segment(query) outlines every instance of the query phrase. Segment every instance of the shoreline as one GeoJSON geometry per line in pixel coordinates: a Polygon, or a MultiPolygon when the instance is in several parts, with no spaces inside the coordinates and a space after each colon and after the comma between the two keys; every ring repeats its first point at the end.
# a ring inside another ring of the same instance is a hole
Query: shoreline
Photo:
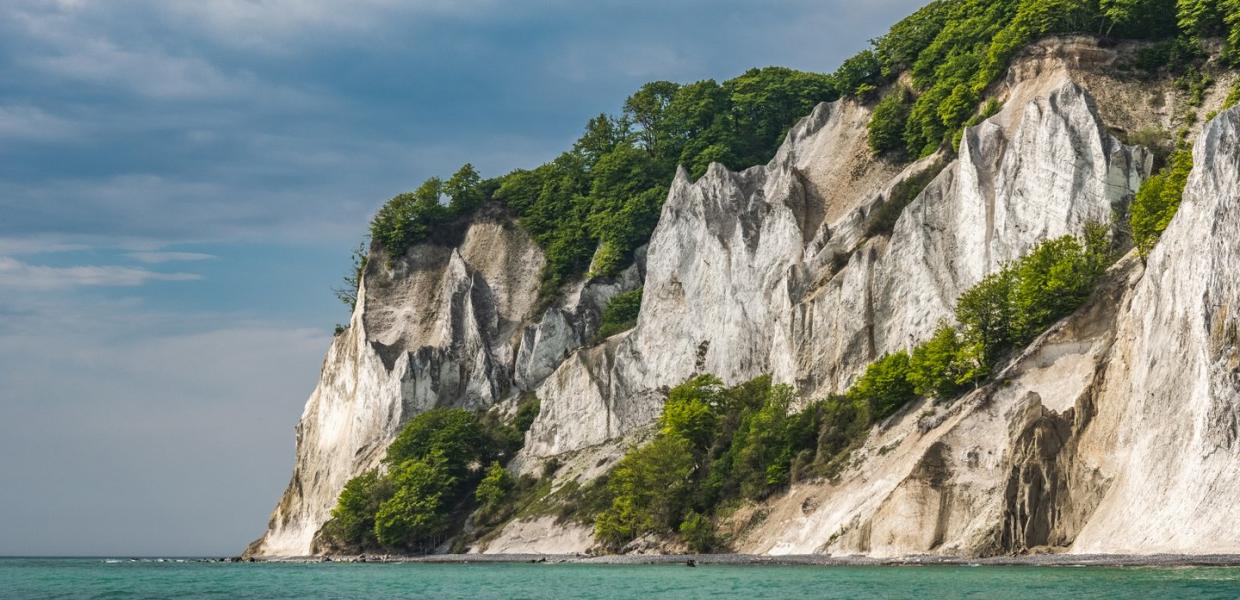
{"type": "Polygon", "coordinates": [[[317,563],[324,562],[402,564],[514,564],[525,563],[548,564],[623,565],[685,565],[691,562],[695,566],[815,566],[838,567],[874,566],[895,567],[932,566],[1034,566],[1057,567],[1240,567],[1240,554],[1183,555],[1179,554],[1130,555],[1122,554],[1047,554],[977,558],[920,555],[894,558],[874,558],[862,556],[796,555],[778,556],[733,554],[639,555],[614,555],[594,556],[575,554],[447,554],[418,556],[351,556],[260,558],[255,562],[286,563],[317,563]]]}

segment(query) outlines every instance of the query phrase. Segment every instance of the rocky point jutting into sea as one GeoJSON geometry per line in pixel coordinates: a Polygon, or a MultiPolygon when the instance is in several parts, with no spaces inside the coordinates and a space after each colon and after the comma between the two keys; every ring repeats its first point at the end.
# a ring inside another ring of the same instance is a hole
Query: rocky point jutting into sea
{"type": "MultiPolygon", "coordinates": [[[[538,296],[545,253],[504,207],[486,206],[475,215],[457,246],[419,243],[403,255],[368,261],[349,326],[334,339],[297,429],[294,475],[251,556],[310,556],[346,481],[376,466],[404,423],[430,408],[457,407],[513,414],[521,397],[537,396],[541,407],[508,471],[536,475],[554,460],[552,489],[584,484],[608,471],[631,445],[649,437],[669,388],[699,373],[712,373],[731,386],[765,374],[793,386],[802,400],[845,391],[874,359],[929,339],[963,292],[1044,241],[1107,222],[1120,240],[1129,202],[1156,169],[1154,152],[1132,134],[1147,128],[1171,129],[1190,100],[1166,79],[1143,80],[1116,75],[1114,65],[1136,50],[1133,44],[1100,44],[1092,37],[1059,37],[1023,49],[991,93],[1004,108],[964,132],[958,149],[903,163],[875,159],[866,143],[872,106],[849,98],[819,105],[789,131],[773,161],[735,173],[715,163],[697,181],[678,171],[650,241],[621,274],[568,283],[548,302],[538,296]],[[890,233],[872,234],[866,225],[899,183],[937,166],[946,166],[902,212],[890,233]],[[636,327],[598,342],[595,333],[610,298],[643,287],[636,327]]],[[[1085,305],[1006,359],[986,381],[949,404],[920,399],[873,427],[838,475],[794,481],[781,492],[740,507],[722,523],[738,553],[772,554],[996,556],[1044,550],[1079,554],[1240,553],[1240,263],[1240,110],[1231,108],[1189,127],[1194,164],[1179,211],[1147,258],[1132,250],[1110,268],[1085,305]]],[[[492,534],[456,549],[482,553],[575,553],[595,547],[591,526],[542,514],[516,514],[492,534]]],[[[1203,116],[1222,106],[1230,81],[1218,81],[1198,109],[1203,116]]],[[[654,539],[647,549],[675,549],[654,539]]]]}

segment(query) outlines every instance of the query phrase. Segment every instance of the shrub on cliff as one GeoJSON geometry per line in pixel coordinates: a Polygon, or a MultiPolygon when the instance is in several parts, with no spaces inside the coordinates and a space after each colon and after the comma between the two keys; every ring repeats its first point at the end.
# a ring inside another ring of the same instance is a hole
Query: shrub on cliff
{"type": "Polygon", "coordinates": [[[378,540],[375,534],[375,516],[383,502],[392,496],[392,487],[389,479],[372,469],[352,479],[345,485],[331,514],[332,518],[324,527],[324,535],[335,545],[365,549],[378,547],[378,540]]]}
{"type": "Polygon", "coordinates": [[[442,454],[436,453],[426,459],[409,459],[391,468],[390,475],[393,495],[380,504],[374,518],[375,535],[379,543],[388,548],[410,551],[428,551],[442,542],[451,526],[449,513],[458,498],[459,480],[450,473],[457,470],[448,464],[442,454]]]}
{"type": "Polygon", "coordinates": [[[894,153],[903,153],[905,146],[903,135],[908,119],[911,107],[911,96],[907,89],[902,86],[898,87],[882,99],[876,106],[868,126],[868,145],[877,155],[888,155],[894,153]]]}
{"type": "Polygon", "coordinates": [[[480,177],[472,165],[466,164],[445,182],[437,177],[432,177],[423,182],[414,192],[399,194],[386,203],[378,212],[371,222],[371,238],[382,246],[391,260],[404,255],[411,246],[427,239],[436,229],[441,227],[449,220],[469,215],[483,202],[485,194],[480,177]]]}
{"type": "Polygon", "coordinates": [[[913,384],[909,381],[910,367],[909,353],[901,351],[885,355],[869,365],[861,377],[853,384],[848,393],[851,398],[864,401],[869,404],[872,413],[876,419],[883,419],[893,414],[916,397],[913,384]]]}
{"type": "Polygon", "coordinates": [[[513,488],[513,481],[505,468],[497,461],[493,461],[488,469],[486,474],[478,484],[474,494],[482,516],[486,517],[496,513],[513,488]]]}
{"type": "Polygon", "coordinates": [[[913,387],[913,392],[920,397],[946,399],[955,396],[968,378],[969,366],[965,354],[965,345],[956,328],[945,323],[940,325],[930,339],[914,348],[910,356],[907,380],[913,387]]]}
{"type": "MultiPolygon", "coordinates": [[[[322,529],[327,544],[338,549],[361,551],[377,548],[405,552],[426,551],[441,543],[463,517],[462,507],[467,507],[472,499],[482,505],[484,515],[495,511],[513,485],[502,465],[520,447],[523,430],[500,422],[490,412],[483,416],[461,409],[433,409],[412,418],[389,446],[383,460],[385,471],[371,470],[349,481],[339,497],[331,519],[322,529]]],[[[516,421],[526,429],[537,413],[537,399],[525,399],[519,404],[516,421]]]]}
{"type": "Polygon", "coordinates": [[[604,310],[595,338],[601,340],[633,328],[636,324],[641,305],[643,290],[640,288],[618,294],[611,299],[604,310]]]}
{"type": "Polygon", "coordinates": [[[1181,147],[1169,157],[1168,164],[1163,170],[1145,181],[1131,204],[1129,221],[1134,242],[1142,257],[1147,256],[1178,210],[1188,178],[1193,168],[1193,159],[1191,148],[1181,147]]]}
{"type": "Polygon", "coordinates": [[[611,505],[596,518],[595,535],[599,542],[613,549],[618,549],[631,540],[648,533],[663,533],[675,531],[679,524],[690,499],[691,485],[690,478],[695,468],[692,451],[688,442],[679,436],[665,435],[625,455],[612,472],[607,485],[612,498],[611,505]]]}

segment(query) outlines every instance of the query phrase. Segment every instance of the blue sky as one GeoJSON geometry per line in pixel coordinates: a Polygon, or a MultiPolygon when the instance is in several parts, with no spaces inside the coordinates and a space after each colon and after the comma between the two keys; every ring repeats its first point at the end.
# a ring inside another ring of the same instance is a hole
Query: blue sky
{"type": "Polygon", "coordinates": [[[826,72],[921,3],[917,0],[664,1],[318,0],[4,0],[0,2],[0,554],[145,555],[234,554],[259,533],[291,473],[294,425],[313,386],[334,325],[348,317],[330,291],[346,270],[371,214],[387,198],[470,161],[488,176],[542,163],[570,145],[590,115],[616,111],[627,95],[647,80],[727,79],[752,66],[776,65],[826,72]]]}

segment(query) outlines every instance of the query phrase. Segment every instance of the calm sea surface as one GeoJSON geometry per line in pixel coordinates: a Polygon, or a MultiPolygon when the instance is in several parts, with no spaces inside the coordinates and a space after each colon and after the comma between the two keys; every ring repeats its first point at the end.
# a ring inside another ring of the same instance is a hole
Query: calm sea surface
{"type": "Polygon", "coordinates": [[[944,598],[1078,600],[1099,598],[1240,599],[1240,568],[911,567],[644,566],[524,564],[454,565],[404,564],[240,564],[108,561],[103,559],[0,559],[0,598],[76,598],[123,599],[134,598],[305,599],[390,598],[509,599],[578,598],[611,599],[630,598],[773,599],[799,598],[842,599],[931,599],[944,598]]]}

